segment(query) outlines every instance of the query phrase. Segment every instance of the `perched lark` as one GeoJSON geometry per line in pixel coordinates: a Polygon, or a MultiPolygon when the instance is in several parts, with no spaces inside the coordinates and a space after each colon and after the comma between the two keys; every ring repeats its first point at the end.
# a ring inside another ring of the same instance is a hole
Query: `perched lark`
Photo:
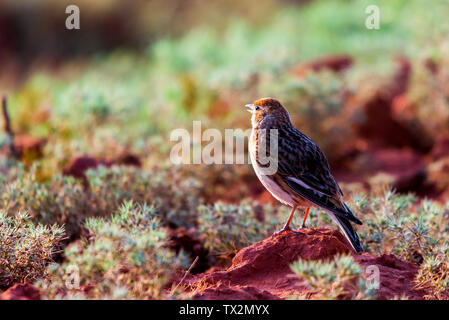
{"type": "Polygon", "coordinates": [[[310,207],[312,206],[324,209],[332,219],[342,230],[357,253],[363,250],[358,236],[350,223],[363,224],[354,215],[342,199],[343,193],[331,173],[327,159],[318,146],[309,138],[293,126],[288,112],[276,99],[264,98],[247,105],[249,111],[252,115],[252,131],[249,143],[249,149],[253,167],[260,181],[273,196],[282,203],[293,208],[284,227],[279,232],[290,230],[289,224],[297,207],[304,207],[305,211],[302,228],[305,228],[305,224],[310,207]],[[267,160],[261,161],[264,152],[270,158],[270,132],[277,132],[277,171],[266,174],[267,160]],[[262,139],[265,147],[261,148],[261,143],[262,139]]]}

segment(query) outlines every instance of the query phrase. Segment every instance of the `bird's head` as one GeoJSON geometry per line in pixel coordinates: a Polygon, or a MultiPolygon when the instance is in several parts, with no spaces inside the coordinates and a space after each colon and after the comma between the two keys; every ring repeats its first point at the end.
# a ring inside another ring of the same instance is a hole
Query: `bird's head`
{"type": "Polygon", "coordinates": [[[253,102],[252,104],[247,104],[248,112],[252,113],[251,121],[253,128],[258,127],[261,122],[265,119],[271,122],[275,122],[279,124],[285,123],[286,125],[290,125],[291,121],[290,116],[286,108],[277,100],[273,98],[263,98],[253,102]]]}

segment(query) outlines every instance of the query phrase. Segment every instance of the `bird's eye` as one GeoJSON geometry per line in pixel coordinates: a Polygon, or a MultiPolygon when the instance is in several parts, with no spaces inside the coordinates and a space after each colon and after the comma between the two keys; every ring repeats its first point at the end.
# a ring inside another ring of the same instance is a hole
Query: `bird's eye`
{"type": "Polygon", "coordinates": [[[260,110],[260,108],[261,107],[257,106],[255,108],[256,111],[260,110]]]}

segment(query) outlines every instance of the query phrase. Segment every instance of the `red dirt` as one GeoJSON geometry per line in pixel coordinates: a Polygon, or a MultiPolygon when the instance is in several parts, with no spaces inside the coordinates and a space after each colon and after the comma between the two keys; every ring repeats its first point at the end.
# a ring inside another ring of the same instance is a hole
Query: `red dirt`
{"type": "Polygon", "coordinates": [[[168,229],[170,237],[169,247],[174,250],[178,254],[181,249],[188,254],[189,254],[193,261],[197,257],[199,258],[198,261],[192,269],[190,273],[194,274],[206,271],[210,266],[208,255],[209,253],[207,249],[205,249],[201,241],[195,237],[194,232],[181,227],[176,229],[168,229]]]}
{"type": "MultiPolygon", "coordinates": [[[[298,235],[291,232],[282,233],[276,237],[263,240],[239,251],[233,260],[231,267],[223,271],[213,271],[188,277],[184,282],[194,293],[194,299],[283,299],[297,295],[305,296],[313,299],[313,293],[304,285],[303,281],[294,276],[289,265],[300,258],[313,260],[328,259],[339,253],[348,253],[352,252],[348,243],[342,234],[338,231],[325,228],[312,228],[304,230],[305,235],[298,235]]],[[[412,263],[402,261],[391,255],[383,255],[379,257],[365,253],[358,255],[354,254],[355,260],[363,267],[375,264],[380,270],[380,287],[378,291],[378,299],[387,299],[399,296],[405,295],[412,299],[422,299],[424,293],[413,288],[413,279],[417,272],[418,266],[412,263]]]]}
{"type": "Polygon", "coordinates": [[[71,160],[67,167],[63,169],[63,174],[67,176],[72,176],[82,181],[85,188],[88,188],[88,181],[85,173],[87,170],[96,168],[101,165],[108,167],[112,166],[112,162],[104,160],[98,159],[88,156],[81,156],[71,160]]]}
{"type": "Polygon", "coordinates": [[[40,294],[39,290],[30,284],[15,284],[0,295],[0,300],[40,300],[40,294]]]}
{"type": "Polygon", "coordinates": [[[349,55],[332,55],[328,56],[325,56],[309,62],[303,63],[294,68],[293,72],[296,76],[300,77],[304,77],[308,72],[318,72],[324,70],[330,70],[337,73],[343,71],[352,66],[353,60],[349,55]]]}
{"type": "Polygon", "coordinates": [[[85,178],[85,172],[89,169],[95,168],[101,165],[108,167],[112,165],[112,162],[104,160],[98,159],[88,156],[81,156],[71,160],[67,167],[62,171],[66,175],[70,175],[76,178],[85,178]]]}
{"type": "Polygon", "coordinates": [[[41,158],[43,155],[43,149],[46,143],[46,140],[42,138],[39,138],[28,135],[23,134],[21,135],[16,135],[14,138],[14,147],[18,157],[21,159],[25,157],[37,158],[41,158]]]}
{"type": "Polygon", "coordinates": [[[130,153],[126,153],[118,157],[114,162],[113,160],[114,164],[123,165],[133,166],[137,167],[141,167],[142,165],[141,160],[135,155],[130,153]]]}
{"type": "Polygon", "coordinates": [[[410,62],[405,58],[401,58],[397,60],[397,68],[396,73],[391,82],[384,88],[375,93],[365,101],[360,101],[360,98],[356,98],[350,101],[350,104],[361,105],[365,115],[365,121],[354,127],[359,135],[369,140],[373,144],[378,146],[402,148],[403,147],[409,147],[419,152],[424,153],[429,152],[433,145],[433,141],[431,137],[425,130],[423,125],[415,118],[410,119],[407,115],[412,107],[405,95],[407,90],[412,70],[410,62]]]}
{"type": "Polygon", "coordinates": [[[87,170],[96,168],[101,165],[107,167],[109,167],[115,164],[120,165],[125,165],[130,166],[141,167],[141,163],[140,159],[136,156],[132,154],[127,153],[114,160],[99,159],[89,156],[83,156],[77,157],[71,160],[67,166],[63,170],[63,174],[67,176],[72,176],[82,180],[83,184],[87,189],[88,183],[85,173],[87,170]]]}
{"type": "Polygon", "coordinates": [[[397,181],[414,175],[423,168],[425,163],[422,155],[409,148],[380,148],[368,147],[365,149],[359,150],[357,155],[353,156],[354,157],[348,165],[332,165],[334,175],[339,182],[349,183],[358,182],[363,183],[370,177],[379,173],[385,173],[390,175],[397,181]]]}
{"type": "Polygon", "coordinates": [[[262,204],[268,204],[275,205],[279,203],[271,194],[269,191],[266,190],[256,197],[256,199],[257,201],[262,204]]]}
{"type": "Polygon", "coordinates": [[[382,146],[375,147],[367,141],[361,140],[347,148],[346,154],[342,154],[341,160],[331,163],[332,171],[337,180],[342,183],[361,183],[368,192],[369,190],[368,179],[374,175],[380,173],[385,173],[389,175],[393,178],[392,188],[401,193],[407,193],[412,192],[418,196],[445,202],[449,193],[449,171],[448,166],[444,164],[449,162],[449,133],[443,131],[435,140],[434,146],[428,153],[424,154],[410,147],[395,148],[382,146]]]}
{"type": "Polygon", "coordinates": [[[431,58],[426,58],[423,63],[425,67],[430,73],[434,75],[438,74],[440,66],[439,65],[435,60],[431,58]]]}
{"type": "Polygon", "coordinates": [[[437,138],[433,149],[432,148],[431,157],[434,160],[438,160],[447,156],[449,156],[449,134],[442,134],[437,138]]]}

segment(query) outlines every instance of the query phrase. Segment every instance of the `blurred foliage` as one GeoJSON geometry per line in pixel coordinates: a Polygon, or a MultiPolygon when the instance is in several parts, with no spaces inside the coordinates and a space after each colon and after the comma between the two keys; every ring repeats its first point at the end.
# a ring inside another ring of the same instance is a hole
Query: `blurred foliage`
{"type": "Polygon", "coordinates": [[[13,214],[18,211],[27,210],[36,221],[47,224],[65,224],[69,236],[77,236],[86,218],[94,216],[105,217],[111,214],[124,201],[133,200],[139,203],[154,203],[164,222],[182,226],[192,226],[195,220],[196,209],[200,202],[200,185],[194,178],[188,177],[182,178],[180,171],[157,169],[153,171],[145,171],[133,168],[119,167],[105,168],[101,166],[95,170],[89,170],[87,174],[90,187],[88,191],[84,189],[81,182],[71,177],[56,175],[48,182],[40,182],[36,165],[29,171],[19,170],[14,178],[9,181],[3,179],[0,189],[2,191],[1,206],[6,213],[13,214]],[[175,180],[178,173],[180,181],[175,180]]]}
{"type": "Polygon", "coordinates": [[[48,137],[43,165],[49,173],[62,168],[72,156],[86,153],[100,157],[111,157],[128,150],[156,162],[166,158],[171,146],[166,143],[171,129],[179,127],[189,128],[193,120],[201,120],[204,128],[249,128],[249,119],[242,106],[262,96],[278,97],[291,111],[295,124],[319,144],[331,160],[335,158],[347,141],[355,138],[350,125],[359,121],[361,115],[348,113],[345,109],[347,93],[373,91],[382,86],[391,74],[394,55],[408,55],[420,72],[410,85],[417,88],[411,98],[417,115],[435,132],[448,125],[446,90],[434,90],[445,86],[445,71],[436,78],[420,66],[429,57],[444,65],[447,52],[441,27],[435,27],[435,21],[444,21],[445,2],[436,2],[430,14],[425,14],[424,2],[395,0],[381,3],[381,30],[369,30],[364,27],[364,10],[369,1],[327,1],[313,2],[301,7],[279,6],[262,14],[255,25],[248,20],[232,16],[226,27],[218,28],[199,24],[191,29],[185,29],[183,36],[161,36],[151,43],[143,55],[138,55],[131,50],[120,49],[108,54],[98,54],[68,81],[41,74],[34,76],[19,90],[11,96],[10,103],[15,131],[48,137]],[[299,77],[292,71],[295,66],[324,53],[349,53],[355,60],[354,66],[342,74],[332,74],[326,71],[299,77]],[[442,115],[427,122],[428,115],[435,113],[442,115]],[[420,29],[409,21],[419,21],[420,29]],[[314,120],[320,118],[319,124],[314,120]]]}

